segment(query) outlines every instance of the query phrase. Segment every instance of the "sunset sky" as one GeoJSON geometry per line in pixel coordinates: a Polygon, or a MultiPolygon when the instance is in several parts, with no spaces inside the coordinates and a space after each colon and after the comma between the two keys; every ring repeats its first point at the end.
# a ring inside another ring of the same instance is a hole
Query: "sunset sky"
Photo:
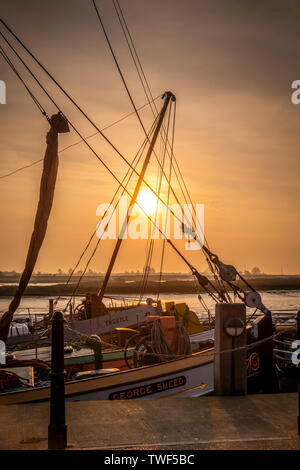
{"type": "MultiPolygon", "coordinates": [[[[211,249],[225,262],[243,270],[258,266],[266,273],[300,273],[299,194],[300,107],[291,103],[291,83],[300,77],[299,45],[300,33],[300,5],[298,1],[176,0],[119,0],[126,18],[154,96],[170,89],[177,97],[177,113],[174,151],[194,202],[205,206],[205,233],[211,249]]],[[[1,2],[1,16],[102,129],[131,112],[132,108],[109,50],[90,0],[11,0],[1,2]]],[[[67,270],[74,265],[99,219],[95,214],[98,204],[110,201],[117,184],[83,143],[61,153],[56,193],[48,231],[35,271],[67,270]]],[[[43,157],[45,149],[45,136],[50,126],[34,105],[21,83],[0,56],[0,79],[7,83],[7,105],[0,105],[0,176],[43,157]]],[[[0,270],[22,270],[33,225],[42,168],[41,163],[0,181],[1,201],[1,253],[0,270]]],[[[131,59],[111,0],[98,0],[98,6],[135,103],[139,107],[145,104],[146,100],[131,59]]],[[[145,137],[134,114],[105,133],[130,161],[145,137]]],[[[67,116],[86,137],[96,131],[51,83],[30,59],[29,64],[53,95],[67,116]]],[[[142,270],[144,264],[146,241],[126,241],[123,245],[114,271],[142,270]]],[[[128,168],[98,135],[89,141],[120,179],[128,168]]],[[[105,240],[90,267],[97,271],[105,271],[114,243],[105,240]]],[[[50,116],[57,111],[40,91],[17,61],[13,59],[24,78],[39,98],[50,116]]],[[[165,271],[187,271],[187,267],[168,249],[165,262],[165,271]]],[[[199,252],[186,252],[187,258],[202,271],[206,268],[203,255],[199,252]]],[[[61,149],[79,140],[77,135],[73,131],[58,138],[61,149]]],[[[147,130],[152,122],[152,115],[147,107],[140,112],[147,130]]],[[[153,160],[145,177],[150,182],[154,182],[156,169],[153,160]]],[[[154,268],[159,269],[160,251],[158,246],[154,258],[154,268]]],[[[0,44],[8,51],[1,37],[0,44]]]]}

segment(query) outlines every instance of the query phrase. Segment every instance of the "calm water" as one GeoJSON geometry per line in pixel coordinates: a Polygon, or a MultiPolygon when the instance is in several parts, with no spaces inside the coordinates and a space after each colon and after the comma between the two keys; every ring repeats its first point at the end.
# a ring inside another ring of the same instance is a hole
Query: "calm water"
{"type": "MultiPolygon", "coordinates": [[[[284,311],[291,312],[300,310],[300,290],[282,290],[278,291],[268,291],[260,292],[264,305],[273,312],[284,311]]],[[[38,314],[39,316],[48,312],[48,297],[42,296],[25,296],[22,300],[15,317],[28,315],[28,308],[31,314],[38,314]]],[[[196,312],[201,317],[208,316],[198,300],[197,295],[193,294],[182,295],[176,294],[170,294],[160,297],[164,299],[174,300],[176,302],[185,302],[189,305],[190,309],[196,312]]],[[[0,314],[6,311],[6,310],[12,297],[0,297],[0,314]]],[[[214,314],[214,302],[207,294],[203,294],[206,303],[212,314],[214,314]]],[[[56,309],[64,308],[69,298],[64,296],[58,303],[56,309]]],[[[78,297],[76,300],[76,304],[80,303],[83,297],[78,297]]],[[[157,298],[154,294],[148,294],[147,297],[157,298]]],[[[109,299],[105,299],[105,303],[108,305],[110,301],[109,299]]],[[[248,309],[248,313],[252,313],[253,309],[248,309]]]]}

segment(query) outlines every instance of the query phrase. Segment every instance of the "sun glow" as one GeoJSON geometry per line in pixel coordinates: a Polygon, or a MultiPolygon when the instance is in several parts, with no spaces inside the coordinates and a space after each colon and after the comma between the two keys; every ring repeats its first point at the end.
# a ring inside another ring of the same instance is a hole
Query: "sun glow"
{"type": "Polygon", "coordinates": [[[137,203],[139,204],[138,209],[140,209],[140,207],[145,211],[147,215],[151,215],[155,213],[158,201],[158,198],[149,190],[141,190],[137,198],[137,203]]]}

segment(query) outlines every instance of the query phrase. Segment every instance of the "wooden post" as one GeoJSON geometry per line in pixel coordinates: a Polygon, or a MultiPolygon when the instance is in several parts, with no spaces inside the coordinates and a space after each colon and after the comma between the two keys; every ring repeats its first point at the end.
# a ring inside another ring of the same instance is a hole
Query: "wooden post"
{"type": "Polygon", "coordinates": [[[69,310],[70,320],[73,321],[73,307],[72,303],[70,303],[69,308],[69,310]]]}
{"type": "Polygon", "coordinates": [[[52,325],[52,340],[51,363],[51,387],[50,410],[50,423],[48,427],[48,450],[64,450],[67,446],[67,427],[65,421],[65,400],[64,377],[64,320],[62,312],[57,311],[53,314],[52,325]]]}
{"type": "Polygon", "coordinates": [[[52,318],[54,310],[54,299],[49,299],[49,320],[52,320],[52,318]]]}
{"type": "Polygon", "coordinates": [[[238,302],[233,304],[216,304],[215,319],[215,347],[214,370],[214,389],[216,395],[245,395],[247,391],[246,358],[246,348],[233,352],[226,352],[222,353],[222,351],[230,350],[241,347],[246,346],[246,331],[245,327],[246,321],[246,305],[238,302]]]}

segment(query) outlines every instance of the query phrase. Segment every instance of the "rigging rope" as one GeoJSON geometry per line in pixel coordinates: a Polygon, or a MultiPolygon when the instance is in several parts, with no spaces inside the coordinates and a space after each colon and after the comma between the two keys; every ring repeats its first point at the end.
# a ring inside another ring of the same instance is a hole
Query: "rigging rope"
{"type": "MultiPolygon", "coordinates": [[[[120,4],[118,0],[113,0],[113,4],[120,24],[127,44],[136,69],[147,99],[149,101],[152,96],[151,90],[139,57],[131,34],[129,29],[120,4]]],[[[218,266],[211,262],[213,256],[210,251],[208,243],[203,231],[202,232],[205,244],[202,250],[215,281],[219,291],[223,293],[224,300],[228,302],[232,302],[231,298],[225,287],[225,282],[220,275],[219,272],[218,266]]],[[[178,163],[175,155],[172,155],[173,151],[171,146],[171,152],[170,159],[173,158],[178,170],[181,182],[174,167],[174,172],[178,182],[185,201],[187,203],[187,197],[192,206],[192,209],[190,213],[192,218],[192,222],[195,226],[195,220],[193,215],[194,205],[192,201],[188,190],[184,180],[178,163]],[[188,198],[184,193],[183,186],[186,192],[188,198]]],[[[250,290],[255,291],[249,283],[237,272],[237,274],[250,290]]],[[[155,111],[157,112],[156,104],[154,104],[155,111]]],[[[155,113],[151,106],[150,106],[153,113],[155,116],[155,113]]],[[[196,213],[196,221],[198,219],[196,213]]],[[[199,224],[201,229],[202,230],[201,224],[199,224]]],[[[164,127],[163,130],[165,132],[164,127]]]]}
{"type": "MultiPolygon", "coordinates": [[[[48,76],[68,98],[74,105],[96,129],[100,134],[121,157],[139,178],[140,175],[138,171],[130,165],[128,161],[107,137],[103,133],[64,89],[34,55],[17,36],[5,22],[0,17],[0,21],[12,35],[48,76]]],[[[59,111],[63,114],[61,109],[53,99],[35,75],[30,69],[7,39],[1,31],[0,34],[19,59],[42,89],[44,92],[59,111]]],[[[119,179],[114,174],[103,160],[80,133],[76,127],[68,120],[69,124],[76,133],[113,177],[120,184],[119,179]]],[[[143,178],[143,182],[149,189],[162,203],[171,212],[173,216],[179,220],[176,214],[170,210],[166,204],[159,195],[158,196],[147,181],[143,178]]],[[[171,187],[172,193],[176,195],[171,187]]],[[[127,191],[128,195],[131,196],[129,192],[127,191]]]]}
{"type": "MultiPolygon", "coordinates": [[[[45,88],[40,81],[24,61],[15,49],[10,43],[4,35],[0,31],[0,34],[4,39],[9,46],[28,71],[44,92],[57,109],[63,114],[61,109],[45,88]]],[[[69,119],[68,122],[72,128],[79,136],[96,157],[113,177],[123,188],[130,197],[132,197],[129,191],[124,186],[103,160],[97,153],[88,143],[78,130],[72,123],[69,119]]],[[[167,241],[191,269],[191,265],[170,240],[168,239],[167,241]]],[[[36,61],[38,62],[30,51],[23,44],[4,22],[0,18],[0,20],[8,29],[13,35],[36,61]]],[[[159,195],[156,194],[144,179],[144,182],[149,188],[164,205],[166,205],[159,195]]],[[[153,225],[153,222],[149,216],[146,213],[139,203],[135,203],[140,207],[142,211],[150,221],[153,225]]],[[[139,175],[139,174],[129,163],[129,166],[135,173],[139,175]]],[[[154,224],[161,234],[163,235],[163,232],[154,224]]],[[[178,218],[172,211],[170,211],[174,216],[178,218]]],[[[52,76],[47,72],[48,75],[54,80],[52,76]]],[[[43,70],[45,68],[42,66],[43,70]]]]}
{"type": "Polygon", "coordinates": [[[124,35],[126,41],[132,58],[136,69],[140,79],[143,89],[148,101],[149,101],[149,99],[147,91],[147,80],[144,73],[140,62],[136,51],[134,45],[128,28],[120,6],[118,2],[117,3],[120,10],[120,13],[118,10],[115,0],[113,0],[113,4],[117,15],[119,20],[119,22],[123,31],[124,35]],[[138,60],[136,60],[131,48],[130,43],[131,42],[135,51],[136,56],[138,60]],[[126,33],[127,30],[128,36],[129,34],[130,41],[128,40],[126,33]],[[143,76],[146,83],[146,86],[144,83],[142,76],[143,76]],[[140,71],[138,65],[140,66],[141,72],[140,71]],[[121,17],[122,17],[123,21],[122,23],[121,17]],[[124,26],[123,24],[124,21],[124,26]]]}
{"type": "MultiPolygon", "coordinates": [[[[143,68],[139,57],[131,34],[122,10],[118,0],[112,0],[122,29],[132,58],[135,66],[143,87],[147,100],[150,101],[152,94],[150,87],[143,68]]],[[[177,160],[173,152],[173,146],[171,146],[171,156],[168,151],[171,160],[172,157],[176,165],[184,187],[186,191],[189,200],[192,206],[191,214],[192,220],[193,225],[195,226],[195,221],[193,215],[193,209],[195,213],[194,205],[192,201],[178,164],[177,160]]],[[[224,287],[223,281],[217,277],[216,272],[213,266],[210,262],[204,249],[202,252],[205,256],[209,266],[219,287],[224,287]]],[[[183,190],[182,185],[178,176],[175,167],[174,172],[178,182],[185,201],[187,204],[187,199],[183,190]]],[[[209,249],[208,242],[202,230],[205,243],[209,249]]],[[[150,105],[150,107],[154,115],[157,110],[156,106],[154,103],[155,112],[150,105]]],[[[201,229],[202,229],[200,222],[199,224],[201,229]]],[[[177,199],[175,200],[179,203],[177,199]]],[[[165,131],[163,127],[164,133],[165,131]]],[[[197,214],[196,219],[197,221],[197,214]]]]}
{"type": "MultiPolygon", "coordinates": [[[[6,178],[13,175],[18,172],[31,167],[43,161],[43,159],[39,159],[25,166],[21,167],[6,174],[0,176],[0,179],[6,178]]],[[[134,114],[136,113],[134,111],[125,115],[119,119],[106,126],[101,129],[103,131],[107,130],[123,121],[134,114]]],[[[83,139],[73,143],[69,145],[58,151],[60,154],[71,148],[80,144],[83,143],[83,139]]],[[[90,139],[98,135],[100,133],[96,132],[85,137],[86,140],[90,139]]],[[[148,102],[138,108],[138,110],[141,110],[148,106],[149,106],[149,102],[148,102]]],[[[155,101],[159,99],[163,95],[159,95],[153,100],[155,101]]]]}
{"type": "MultiPolygon", "coordinates": [[[[118,0],[113,0],[114,7],[122,29],[124,34],[125,39],[127,44],[136,69],[139,77],[147,99],[149,101],[151,101],[152,93],[147,79],[138,54],[131,34],[129,29],[121,7],[118,0]]],[[[173,142],[171,146],[171,156],[168,151],[171,160],[173,158],[176,165],[185,189],[187,193],[190,202],[192,206],[191,214],[192,220],[193,225],[195,226],[195,221],[193,217],[194,204],[193,204],[179,167],[179,165],[173,151],[173,142]]],[[[178,176],[175,167],[174,172],[186,203],[187,203],[187,199],[182,188],[180,180],[178,176]]],[[[151,105],[150,107],[154,115],[158,112],[156,107],[154,103],[155,112],[151,105]]],[[[204,240],[208,248],[208,244],[203,232],[204,240]]],[[[167,182],[170,184],[172,183],[166,178],[167,182]]],[[[179,203],[178,199],[175,200],[179,203]]],[[[199,224],[202,229],[200,222],[199,224]]],[[[163,127],[164,132],[166,133],[164,129],[163,127]]]]}
{"type": "MultiPolygon", "coordinates": [[[[151,234],[151,238],[150,243],[149,250],[146,263],[146,268],[144,273],[144,277],[141,288],[140,293],[140,300],[142,299],[149,278],[151,263],[153,255],[154,245],[154,238],[152,238],[152,231],[151,234]]],[[[161,169],[160,175],[158,179],[156,192],[160,195],[161,193],[161,189],[163,172],[161,169]]],[[[165,145],[162,149],[162,163],[161,168],[164,168],[166,153],[166,149],[167,141],[165,141],[165,145]]],[[[169,131],[171,112],[171,106],[170,104],[167,123],[167,135],[169,131]]],[[[159,201],[157,199],[154,219],[156,223],[158,216],[159,201]]]]}
{"type": "Polygon", "coordinates": [[[0,46],[0,53],[5,60],[17,76],[25,88],[36,105],[43,116],[45,116],[48,122],[50,122],[50,119],[45,110],[41,104],[26,84],[13,64],[1,45],[0,46]]]}
{"type": "MultiPolygon", "coordinates": [[[[72,128],[91,151],[118,183],[120,185],[125,189],[130,198],[132,197],[131,193],[122,185],[120,181],[117,177],[109,167],[103,160],[99,155],[89,144],[70,120],[67,121],[72,128]]],[[[18,53],[3,34],[0,31],[0,34],[5,40],[9,46],[14,52],[18,58],[41,88],[47,96],[57,109],[59,111],[64,115],[62,110],[47,91],[32,71],[23,60],[18,53]]],[[[25,49],[34,59],[38,64],[39,62],[34,56],[9,28],[0,17],[0,22],[4,24],[8,29],[11,33],[25,49]]],[[[56,81],[48,71],[40,64],[44,71],[45,70],[47,74],[59,87],[64,93],[73,103],[73,100],[69,96],[56,81]]],[[[164,205],[166,205],[164,201],[159,197],[147,182],[144,179],[143,182],[154,194],[164,205]]],[[[122,157],[128,165],[138,177],[140,175],[135,168],[131,166],[129,162],[122,155],[122,157]]],[[[108,140],[97,126],[93,122],[93,125],[104,138],[108,140]]],[[[80,110],[77,104],[74,103],[76,107],[80,110]]],[[[92,121],[87,117],[90,122],[92,121]]],[[[82,110],[80,111],[85,114],[82,110]]],[[[146,212],[142,209],[144,213],[146,212]]],[[[176,216],[175,214],[172,215],[176,216]]]]}
{"type": "MultiPolygon", "coordinates": [[[[176,109],[176,103],[175,101],[173,120],[172,138],[171,143],[171,153],[170,157],[169,176],[169,180],[171,183],[173,164],[173,150],[175,135],[175,131],[176,109]]],[[[159,300],[161,283],[162,281],[162,276],[164,259],[166,242],[165,237],[163,240],[162,252],[160,268],[160,272],[158,285],[157,296],[157,301],[159,300]]],[[[168,186],[167,201],[167,205],[169,205],[170,197],[170,186],[168,186]]],[[[166,147],[167,145],[168,139],[168,135],[166,133],[166,147]]],[[[165,224],[165,229],[164,231],[166,232],[167,221],[166,217],[165,224]]]]}
{"type": "MultiPolygon", "coordinates": [[[[79,279],[75,288],[71,295],[71,297],[66,306],[65,309],[66,310],[71,301],[71,299],[75,296],[81,282],[93,258],[105,232],[118,206],[120,200],[118,200],[101,236],[97,241],[92,253],[89,258],[87,262],[83,272],[79,279]]],[[[97,232],[94,231],[88,242],[77,263],[69,277],[63,289],[64,290],[69,283],[75,271],[79,265],[82,258],[89,247],[93,239],[97,232]]],[[[147,139],[145,139],[135,156],[132,163],[137,166],[142,156],[145,149],[147,143],[147,139]],[[137,160],[135,164],[136,158],[137,160]]],[[[116,196],[122,186],[124,188],[121,194],[122,197],[128,185],[133,174],[133,170],[128,178],[125,186],[119,185],[115,192],[111,201],[109,205],[112,205],[114,201],[116,196]]],[[[148,134],[151,135],[155,127],[156,122],[155,120],[148,134]]],[[[124,183],[130,171],[130,167],[121,182],[124,183]]],[[[56,302],[57,304],[59,297],[56,302]]]]}
{"type": "MultiPolygon", "coordinates": [[[[25,50],[34,60],[65,95],[96,129],[100,134],[122,158],[135,173],[139,177],[140,175],[138,171],[130,165],[128,161],[96,125],[56,80],[17,36],[0,17],[0,21],[25,50]]],[[[53,99],[35,75],[23,60],[1,31],[0,34],[12,50],[41,88],[50,100],[61,113],[63,114],[61,109],[53,99]]],[[[75,126],[68,119],[68,123],[86,145],[114,178],[120,184],[119,180],[109,167],[97,153],[88,143],[75,126]]],[[[176,214],[170,210],[166,204],[147,182],[144,178],[143,182],[150,190],[167,208],[173,215],[175,217],[179,220],[176,214]]],[[[126,191],[130,197],[132,195],[127,191],[126,191]]]]}
{"type": "MultiPolygon", "coordinates": [[[[139,177],[141,175],[133,168],[124,156],[91,119],[87,114],[66,91],[25,45],[1,18],[0,21],[10,33],[42,69],[55,84],[92,125],[115,151],[139,177]]],[[[119,184],[121,184],[118,178],[114,174],[103,160],[91,146],[70,121],[68,121],[70,125],[83,141],[112,176],[116,179],[119,184]]],[[[220,270],[220,262],[216,256],[203,244],[203,250],[215,266],[220,270]]],[[[57,108],[61,112],[61,110],[35,76],[30,69],[26,66],[32,75],[42,88],[49,98],[57,108]]],[[[170,240],[168,242],[178,254],[186,263],[191,269],[191,265],[170,240]]],[[[156,196],[160,200],[166,205],[145,180],[143,180],[144,183],[156,196]]],[[[0,33],[10,47],[13,49],[15,53],[24,64],[23,61],[2,33],[0,33]]],[[[239,276],[250,289],[255,292],[255,291],[239,273],[237,273],[239,276]]],[[[218,292],[218,290],[215,286],[214,288],[222,298],[226,295],[222,292],[218,292]]],[[[219,281],[221,285],[223,281],[219,281]]],[[[174,195],[173,188],[172,191],[174,195]]],[[[166,174],[165,177],[167,179],[166,174]]]]}
{"type": "MultiPolygon", "coordinates": [[[[113,49],[109,38],[107,32],[105,28],[95,1],[96,0],[92,0],[93,5],[95,9],[96,13],[104,34],[108,45],[111,52],[116,65],[127,93],[135,111],[136,109],[132,96],[129,90],[117,59],[113,49]]],[[[163,174],[172,190],[172,192],[178,204],[180,204],[179,200],[176,194],[171,186],[171,182],[168,179],[162,167],[161,168],[163,174]]],[[[130,50],[130,46],[127,39],[126,34],[116,7],[115,2],[114,4],[115,8],[122,28],[128,45],[130,50]]],[[[144,126],[138,113],[136,112],[139,121],[144,132],[146,132],[144,126]]],[[[149,270],[148,265],[144,274],[145,281],[147,278],[147,270],[149,270]]],[[[138,69],[132,53],[131,54],[133,59],[136,67],[138,69]]],[[[224,297],[218,292],[220,299],[224,297]]],[[[153,242],[150,245],[150,251],[153,246],[153,242]]],[[[154,151],[154,153],[159,164],[159,161],[154,151]]],[[[147,93],[146,94],[147,99],[149,100],[147,93]]],[[[166,136],[166,143],[167,141],[167,134],[166,136]]],[[[141,81],[141,75],[139,74],[141,81]]],[[[127,31],[129,31],[128,28],[127,26],[127,31]]],[[[145,88],[143,85],[144,90],[145,92],[145,88]]]]}
{"type": "MultiPolygon", "coordinates": [[[[4,21],[4,20],[0,18],[0,21],[10,33],[46,74],[55,84],[62,92],[89,122],[98,132],[104,139],[123,160],[136,174],[139,178],[140,175],[130,164],[126,158],[111,141],[101,130],[93,121],[87,114],[76,102],[70,95],[62,86],[27,47],[4,21]]],[[[68,121],[70,125],[73,129],[80,137],[105,167],[114,178],[117,179],[116,177],[106,164],[104,162],[89,145],[83,137],[70,121],[68,121]]],[[[20,57],[16,50],[12,46],[4,35],[0,31],[0,34],[22,62],[33,77],[34,76],[33,72],[32,72],[20,57]]],[[[62,112],[58,106],[54,101],[49,95],[48,93],[38,80],[35,76],[35,78],[54,105],[56,106],[58,110],[62,112]]],[[[153,190],[149,184],[143,179],[144,184],[158,197],[153,190]]],[[[161,202],[165,204],[160,198],[161,202]]]]}
{"type": "MultiPolygon", "coordinates": [[[[0,32],[1,35],[12,49],[19,59],[37,82],[52,102],[58,109],[58,110],[62,112],[58,106],[40,82],[32,72],[27,65],[12,46],[11,45],[2,33],[0,32]]],[[[78,133],[84,142],[85,142],[85,138],[84,140],[77,130],[72,124],[69,120],[69,123],[74,130],[78,133]]],[[[88,265],[94,255],[100,240],[99,240],[94,251],[93,252],[91,257],[88,262],[88,265]]],[[[87,144],[88,146],[99,159],[99,157],[98,156],[92,148],[87,144]]],[[[115,176],[115,179],[119,182],[119,186],[123,186],[122,183],[121,184],[115,176]]],[[[73,269],[71,276],[71,278],[74,272],[74,270],[73,269]]],[[[79,282],[79,284],[81,280],[83,276],[81,276],[79,282]]],[[[148,136],[147,134],[147,139],[149,139],[148,136]]],[[[91,243],[88,243],[88,247],[89,245],[91,243]]],[[[102,163],[104,163],[103,160],[102,163]]],[[[135,170],[134,167],[133,170],[135,170]]]]}
{"type": "MultiPolygon", "coordinates": [[[[147,137],[147,133],[143,123],[137,109],[132,96],[128,87],[123,73],[122,72],[111,43],[106,30],[98,8],[94,0],[92,0],[93,5],[95,10],[106,40],[112,55],[117,68],[124,86],[138,119],[144,133],[147,137]]],[[[172,187],[171,188],[172,192],[178,204],[180,203],[177,197],[176,193],[172,187]]],[[[170,185],[170,181],[168,181],[167,176],[162,167],[161,169],[168,184],[170,185]]],[[[153,153],[159,165],[160,163],[154,148],[153,153]]],[[[156,196],[158,195],[149,187],[156,196]]],[[[150,100],[146,94],[148,101],[150,100]]],[[[157,113],[153,115],[155,117],[157,113]]]]}

